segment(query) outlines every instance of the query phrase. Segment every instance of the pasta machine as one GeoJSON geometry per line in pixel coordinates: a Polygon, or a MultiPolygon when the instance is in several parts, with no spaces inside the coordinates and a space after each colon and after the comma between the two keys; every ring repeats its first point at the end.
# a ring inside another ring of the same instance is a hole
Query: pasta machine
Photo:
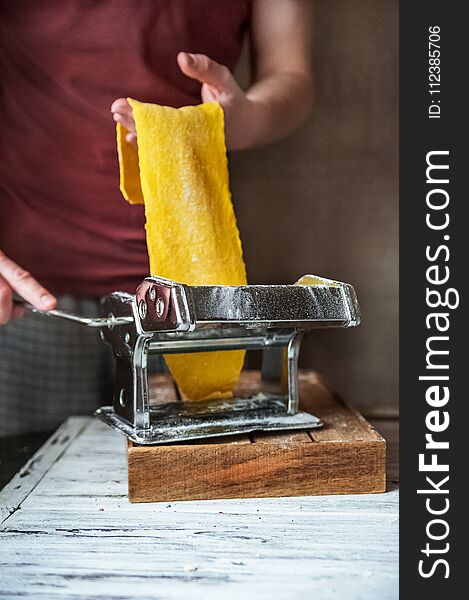
{"type": "Polygon", "coordinates": [[[301,341],[304,335],[313,329],[357,326],[360,321],[359,305],[352,285],[315,276],[305,276],[306,285],[255,285],[233,286],[210,285],[190,286],[159,277],[144,278],[134,294],[115,292],[103,299],[103,318],[89,319],[54,311],[45,314],[67,318],[100,328],[102,337],[111,347],[116,360],[115,386],[112,406],[103,406],[96,411],[95,415],[137,444],[149,445],[261,431],[314,429],[323,425],[318,418],[299,409],[298,361],[301,341]],[[147,363],[149,353],[163,354],[238,350],[262,350],[260,389],[230,398],[192,402],[179,400],[169,403],[150,403],[147,363]]]}

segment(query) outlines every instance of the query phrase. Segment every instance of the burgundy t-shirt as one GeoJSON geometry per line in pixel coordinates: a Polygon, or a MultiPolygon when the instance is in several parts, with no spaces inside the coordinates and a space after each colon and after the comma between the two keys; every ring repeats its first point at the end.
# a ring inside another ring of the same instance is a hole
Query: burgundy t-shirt
{"type": "Polygon", "coordinates": [[[239,56],[243,37],[250,20],[250,0],[0,0],[0,249],[26,269],[54,293],[82,295],[102,295],[114,290],[132,291],[148,272],[148,259],[145,240],[143,206],[129,206],[120,194],[114,124],[110,111],[113,99],[129,96],[142,101],[177,107],[200,103],[200,84],[182,75],[176,61],[178,51],[204,53],[232,69],[239,56]]]}

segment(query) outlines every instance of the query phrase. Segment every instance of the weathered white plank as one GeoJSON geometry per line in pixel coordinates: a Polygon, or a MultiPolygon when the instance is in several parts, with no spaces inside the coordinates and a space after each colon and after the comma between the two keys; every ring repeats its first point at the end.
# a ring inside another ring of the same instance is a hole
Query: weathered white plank
{"type": "Polygon", "coordinates": [[[325,600],[378,598],[385,600],[397,598],[397,553],[398,519],[397,491],[377,495],[207,501],[132,505],[127,500],[126,465],[123,439],[99,422],[91,420],[60,456],[48,463],[48,467],[21,503],[21,509],[11,513],[0,530],[0,597],[118,599],[135,598],[220,598],[259,598],[280,599],[303,598],[306,592],[325,600]]]}
{"type": "Polygon", "coordinates": [[[75,417],[65,421],[51,437],[27,462],[7,485],[0,492],[0,524],[17,510],[26,497],[31,493],[50,468],[53,463],[57,461],[76,438],[90,423],[90,419],[86,417],[75,417]]]}
{"type": "Polygon", "coordinates": [[[337,586],[340,598],[368,598],[366,587],[375,592],[373,597],[386,598],[395,586],[396,553],[394,536],[389,536],[388,528],[378,521],[371,522],[369,527],[363,527],[363,520],[336,520],[332,518],[298,528],[298,522],[285,523],[281,530],[272,535],[279,522],[266,521],[258,526],[252,519],[240,529],[228,527],[220,521],[217,525],[200,523],[201,529],[197,531],[189,519],[186,524],[176,523],[170,528],[155,526],[131,535],[125,535],[125,524],[121,525],[121,532],[82,528],[75,530],[57,529],[54,534],[31,531],[30,535],[10,530],[9,561],[2,564],[8,575],[6,582],[20,593],[59,586],[69,592],[106,594],[113,593],[118,597],[132,596],[132,585],[150,597],[157,590],[173,598],[184,593],[188,580],[197,584],[196,588],[223,584],[223,593],[234,598],[231,588],[245,590],[247,598],[258,596],[265,588],[273,598],[290,597],[309,591],[316,591],[321,599],[330,586],[337,586]],[[198,571],[186,571],[187,565],[195,565],[198,571]],[[386,555],[386,545],[391,548],[386,555]]]}

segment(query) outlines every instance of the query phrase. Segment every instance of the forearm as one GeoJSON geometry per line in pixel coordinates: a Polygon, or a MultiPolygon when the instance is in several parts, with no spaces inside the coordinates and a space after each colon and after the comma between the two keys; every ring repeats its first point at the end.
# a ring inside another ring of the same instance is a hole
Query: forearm
{"type": "Polygon", "coordinates": [[[312,4],[310,0],[254,0],[252,17],[250,45],[254,82],[244,95],[246,105],[241,113],[244,117],[243,123],[238,117],[235,128],[229,124],[230,118],[235,118],[237,111],[227,111],[228,140],[230,148],[247,148],[271,142],[288,135],[302,123],[311,108],[313,97],[313,84],[310,65],[311,45],[312,4]]]}
{"type": "Polygon", "coordinates": [[[231,142],[230,146],[234,149],[245,149],[272,142],[289,134],[297,128],[304,120],[310,111],[313,100],[313,87],[312,78],[309,74],[284,71],[263,78],[253,84],[246,92],[246,108],[231,128],[231,142]]]}

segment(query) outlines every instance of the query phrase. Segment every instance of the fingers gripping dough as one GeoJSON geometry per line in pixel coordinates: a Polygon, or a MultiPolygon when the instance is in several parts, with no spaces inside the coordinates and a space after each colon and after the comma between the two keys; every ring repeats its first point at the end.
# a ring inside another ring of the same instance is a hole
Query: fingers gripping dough
{"type": "MultiPolygon", "coordinates": [[[[117,135],[122,194],[129,203],[145,203],[147,242],[151,273],[191,285],[246,285],[246,273],[238,230],[230,196],[224,132],[223,110],[218,103],[209,103],[177,109],[144,103],[129,99],[135,120],[138,138],[138,151],[125,140],[125,128],[117,124],[117,135]]],[[[194,400],[231,395],[244,362],[244,351],[229,351],[166,356],[166,362],[181,391],[189,398],[194,400]]]]}

